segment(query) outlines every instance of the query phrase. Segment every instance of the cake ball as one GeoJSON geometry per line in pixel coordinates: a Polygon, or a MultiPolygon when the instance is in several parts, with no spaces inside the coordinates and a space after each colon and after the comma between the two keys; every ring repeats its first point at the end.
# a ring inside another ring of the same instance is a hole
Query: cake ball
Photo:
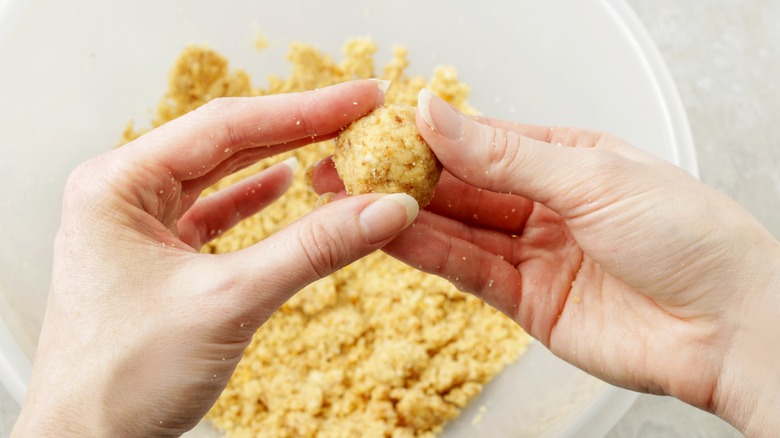
{"type": "Polygon", "coordinates": [[[442,170],[442,166],[418,131],[415,120],[415,107],[406,105],[389,105],[385,104],[354,122],[338,136],[333,160],[338,174],[344,183],[347,193],[351,195],[376,192],[383,193],[406,193],[415,198],[421,207],[428,205],[433,195],[442,170]]]}

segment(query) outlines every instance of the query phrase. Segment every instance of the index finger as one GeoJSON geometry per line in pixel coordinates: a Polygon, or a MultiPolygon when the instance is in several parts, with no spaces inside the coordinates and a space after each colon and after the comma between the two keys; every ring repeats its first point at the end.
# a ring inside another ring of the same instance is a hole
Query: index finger
{"type": "Polygon", "coordinates": [[[127,151],[139,158],[139,164],[160,166],[168,169],[173,177],[181,181],[197,178],[211,171],[235,155],[249,148],[284,146],[289,144],[332,134],[359,117],[369,112],[385,100],[379,80],[357,80],[312,91],[268,96],[226,98],[216,99],[194,111],[167,123],[126,145],[127,151]]]}
{"type": "Polygon", "coordinates": [[[515,132],[525,137],[552,145],[580,148],[596,148],[614,152],[639,162],[653,162],[658,160],[650,154],[639,149],[632,147],[613,136],[604,132],[573,127],[559,126],[545,126],[526,124],[496,119],[476,115],[468,117],[482,124],[496,128],[515,132]]]}

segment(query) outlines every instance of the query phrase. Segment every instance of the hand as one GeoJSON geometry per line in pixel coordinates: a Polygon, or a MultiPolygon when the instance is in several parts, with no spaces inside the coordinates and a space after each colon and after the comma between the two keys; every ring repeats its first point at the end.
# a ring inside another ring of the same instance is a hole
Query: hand
{"type": "MultiPolygon", "coordinates": [[[[608,382],[639,391],[672,395],[701,408],[713,411],[739,427],[759,434],[778,426],[776,412],[780,412],[780,323],[780,246],[763,227],[734,202],[680,170],[609,135],[575,129],[528,126],[463,115],[424,89],[420,94],[417,123],[422,135],[446,168],[431,204],[413,225],[383,249],[409,265],[446,278],[461,289],[475,294],[507,314],[561,358],[608,382]]],[[[339,191],[342,187],[327,161],[316,170],[314,184],[317,191],[339,191]]]]}
{"type": "Polygon", "coordinates": [[[374,81],[356,81],[311,92],[267,97],[218,99],[123,146],[87,162],[75,170],[66,184],[61,227],[56,238],[52,286],[28,394],[14,432],[19,435],[136,436],[178,435],[196,425],[223,390],[255,331],[281,304],[302,287],[383,246],[413,220],[418,204],[407,195],[368,195],[336,201],[318,209],[278,233],[249,248],[223,255],[199,254],[198,249],[209,240],[275,200],[290,185],[294,163],[282,163],[208,197],[199,199],[200,192],[221,178],[256,161],[311,142],[333,137],[342,127],[381,104],[385,96],[374,81]]]}

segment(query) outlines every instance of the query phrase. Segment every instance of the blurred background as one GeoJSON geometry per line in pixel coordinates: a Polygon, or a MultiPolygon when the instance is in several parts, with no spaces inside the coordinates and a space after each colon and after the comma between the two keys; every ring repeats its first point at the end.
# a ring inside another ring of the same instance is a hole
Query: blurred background
{"type": "MultiPolygon", "coordinates": [[[[759,219],[776,237],[780,239],[780,85],[780,27],[776,24],[780,16],[780,0],[709,0],[705,2],[679,2],[675,0],[627,0],[646,27],[659,49],[676,83],[687,111],[697,151],[701,179],[706,183],[730,195],[759,219]]],[[[727,437],[742,436],[728,425],[711,415],[685,405],[671,398],[643,395],[609,434],[608,438],[629,437],[727,437]]],[[[0,386],[0,436],[8,436],[20,408],[0,386]]]]}

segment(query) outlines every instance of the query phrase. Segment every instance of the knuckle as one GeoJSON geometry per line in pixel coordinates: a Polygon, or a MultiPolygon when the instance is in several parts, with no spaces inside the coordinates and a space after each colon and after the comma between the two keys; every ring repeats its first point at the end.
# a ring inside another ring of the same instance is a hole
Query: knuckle
{"type": "Polygon", "coordinates": [[[319,278],[329,275],[343,266],[346,252],[345,243],[346,239],[336,230],[325,226],[319,223],[314,223],[301,229],[299,237],[302,247],[303,252],[313,273],[319,278]]]}
{"type": "Polygon", "coordinates": [[[490,181],[494,181],[521,168],[522,163],[526,161],[526,155],[522,146],[523,138],[518,133],[501,128],[489,129],[486,138],[486,142],[489,148],[489,169],[486,175],[490,181]]]}
{"type": "Polygon", "coordinates": [[[115,190],[110,179],[112,173],[111,162],[100,156],[84,162],[71,171],[64,185],[62,209],[62,226],[64,227],[82,220],[103,220],[109,216],[113,209],[111,197],[115,190]]]}
{"type": "Polygon", "coordinates": [[[580,154],[587,158],[580,161],[587,164],[590,169],[590,173],[596,178],[600,177],[604,178],[617,177],[630,171],[632,161],[618,154],[609,151],[596,149],[585,150],[580,154]]]}
{"type": "Polygon", "coordinates": [[[545,141],[551,144],[561,146],[590,148],[595,147],[600,143],[604,141],[605,133],[600,131],[583,129],[572,127],[551,127],[548,131],[545,141]]]}
{"type": "Polygon", "coordinates": [[[78,165],[69,175],[65,183],[64,198],[66,202],[72,202],[87,201],[96,197],[104,190],[101,177],[101,166],[98,159],[92,159],[78,165]]]}
{"type": "Polygon", "coordinates": [[[450,280],[449,275],[451,271],[453,271],[451,264],[454,259],[452,244],[451,240],[448,239],[443,242],[442,246],[435,251],[430,251],[430,262],[432,267],[431,272],[442,277],[444,277],[450,280]]]}
{"type": "Polygon", "coordinates": [[[307,114],[310,113],[310,107],[319,100],[319,93],[315,93],[310,96],[308,100],[304,102],[299,102],[296,110],[295,119],[296,121],[300,121],[305,135],[313,139],[317,134],[317,130],[311,123],[307,114]]]}
{"type": "Polygon", "coordinates": [[[219,121],[222,130],[228,143],[232,145],[240,145],[245,143],[245,138],[241,131],[234,120],[237,115],[241,113],[241,105],[244,100],[239,97],[219,97],[211,100],[198,109],[208,117],[219,121]]]}
{"type": "Polygon", "coordinates": [[[236,99],[231,97],[218,97],[209,101],[200,107],[199,111],[217,114],[223,113],[225,111],[230,109],[234,104],[235,106],[236,99]]]}
{"type": "Polygon", "coordinates": [[[597,147],[601,145],[622,144],[626,143],[622,138],[614,134],[608,132],[600,131],[596,131],[592,133],[591,139],[593,147],[597,147]]]}

